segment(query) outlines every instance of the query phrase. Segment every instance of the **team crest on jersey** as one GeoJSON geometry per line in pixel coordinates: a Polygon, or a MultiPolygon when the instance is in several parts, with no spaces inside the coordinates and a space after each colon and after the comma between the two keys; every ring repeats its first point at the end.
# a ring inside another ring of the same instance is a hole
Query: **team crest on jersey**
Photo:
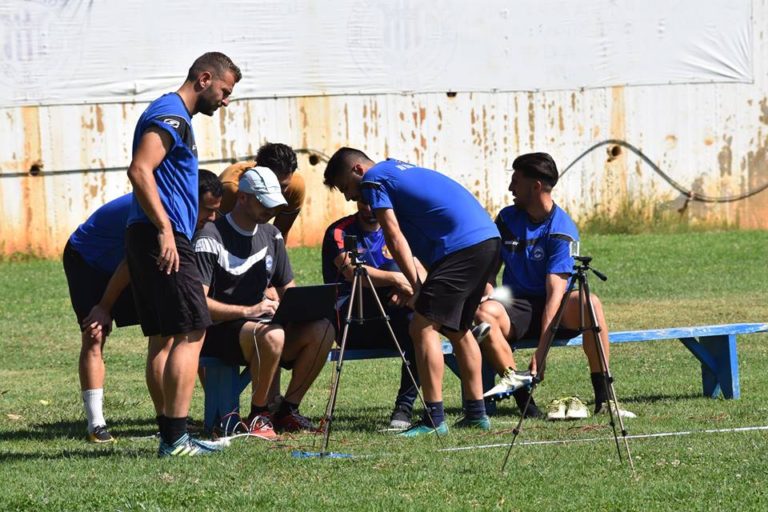
{"type": "Polygon", "coordinates": [[[173,127],[174,129],[178,129],[181,123],[177,120],[172,118],[167,118],[163,120],[164,123],[169,125],[173,127]]]}
{"type": "Polygon", "coordinates": [[[384,257],[384,258],[392,260],[393,258],[387,246],[385,245],[383,245],[381,249],[381,252],[384,257]]]}
{"type": "Polygon", "coordinates": [[[536,245],[538,246],[534,246],[531,253],[531,257],[533,261],[539,261],[543,260],[545,256],[545,252],[543,248],[543,247],[536,245]]]}
{"type": "Polygon", "coordinates": [[[267,255],[265,259],[265,263],[266,269],[267,271],[271,271],[273,266],[273,258],[271,255],[267,255]]]}

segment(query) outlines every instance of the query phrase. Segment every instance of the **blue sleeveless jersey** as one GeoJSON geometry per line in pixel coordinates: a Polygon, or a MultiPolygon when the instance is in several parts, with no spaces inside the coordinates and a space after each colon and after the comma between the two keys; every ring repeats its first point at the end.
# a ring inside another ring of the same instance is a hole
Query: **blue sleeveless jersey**
{"type": "Polygon", "coordinates": [[[69,239],[70,244],[89,265],[109,274],[113,273],[125,255],[125,230],[132,199],[132,194],[127,194],[105,204],[98,209],[82,224],[73,232],[69,239]]]}
{"type": "MultiPolygon", "coordinates": [[[[151,127],[158,127],[169,133],[173,139],[173,144],[166,156],[154,173],[160,198],[174,230],[184,234],[191,240],[195,231],[198,208],[198,163],[197,152],[190,116],[179,95],[175,93],[168,93],[151,103],[141,116],[136,127],[133,140],[133,153],[137,150],[141,138],[146,130],[151,127]]],[[[129,215],[128,224],[143,222],[150,223],[149,219],[134,196],[129,215]]]]}
{"type": "Polygon", "coordinates": [[[374,210],[383,208],[393,210],[402,231],[414,255],[428,266],[455,252],[493,238],[499,238],[499,233],[489,215],[471,193],[452,179],[435,171],[390,159],[375,165],[364,174],[361,185],[362,199],[374,210]]]}

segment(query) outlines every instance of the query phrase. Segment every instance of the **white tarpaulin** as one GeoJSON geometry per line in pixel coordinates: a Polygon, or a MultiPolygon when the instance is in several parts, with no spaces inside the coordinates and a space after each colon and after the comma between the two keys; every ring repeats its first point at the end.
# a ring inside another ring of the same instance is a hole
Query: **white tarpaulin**
{"type": "Polygon", "coordinates": [[[3,0],[0,4],[0,106],[145,101],[178,87],[194,58],[205,51],[218,50],[228,54],[242,69],[245,77],[235,90],[236,98],[416,92],[552,90],[619,85],[752,81],[752,28],[750,0],[516,0],[469,1],[463,0],[129,0],[3,0]]]}

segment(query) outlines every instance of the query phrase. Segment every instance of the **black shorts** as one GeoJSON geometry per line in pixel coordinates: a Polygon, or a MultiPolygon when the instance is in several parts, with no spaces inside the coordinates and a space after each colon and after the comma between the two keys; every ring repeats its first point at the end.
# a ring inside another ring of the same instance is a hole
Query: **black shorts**
{"type": "Polygon", "coordinates": [[[145,223],[137,223],[129,226],[126,235],[126,255],[129,268],[134,299],[144,336],[171,336],[205,329],[212,323],[203,291],[202,281],[196,263],[196,257],[190,241],[182,234],[174,232],[175,243],[179,256],[179,271],[168,274],[160,271],[156,263],[159,253],[157,237],[158,232],[154,225],[145,223]]]}
{"type": "MultiPolygon", "coordinates": [[[[77,321],[82,331],[82,323],[93,307],[99,303],[112,275],[89,265],[71,245],[68,240],[63,253],[63,265],[68,284],[71,303],[76,315],[77,321]]],[[[125,288],[113,306],[111,313],[115,323],[119,327],[139,324],[139,322],[130,287],[125,288]]]]}
{"type": "Polygon", "coordinates": [[[432,321],[451,331],[463,331],[469,329],[472,324],[477,309],[499,253],[500,243],[499,238],[493,238],[448,255],[434,264],[429,272],[416,301],[415,311],[432,321]]]}
{"type": "MultiPolygon", "coordinates": [[[[365,288],[363,298],[364,316],[367,320],[363,323],[355,322],[350,323],[347,339],[347,348],[354,349],[395,349],[389,330],[370,291],[365,288]]],[[[413,312],[407,308],[387,304],[385,296],[381,299],[391,327],[399,344],[404,351],[411,353],[412,343],[409,333],[409,326],[413,312]]],[[[335,318],[332,324],[336,329],[336,342],[340,345],[349,302],[348,296],[340,305],[338,311],[338,322],[335,318]]],[[[352,319],[357,317],[357,303],[352,313],[352,319]]]]}
{"type": "MultiPolygon", "coordinates": [[[[545,297],[534,297],[532,298],[514,298],[511,304],[504,307],[510,319],[511,326],[514,330],[514,336],[511,342],[522,339],[533,339],[538,340],[541,334],[541,319],[544,311],[545,301],[545,297]]],[[[556,338],[569,339],[579,335],[581,331],[577,330],[560,327],[556,332],[556,338]]]]}

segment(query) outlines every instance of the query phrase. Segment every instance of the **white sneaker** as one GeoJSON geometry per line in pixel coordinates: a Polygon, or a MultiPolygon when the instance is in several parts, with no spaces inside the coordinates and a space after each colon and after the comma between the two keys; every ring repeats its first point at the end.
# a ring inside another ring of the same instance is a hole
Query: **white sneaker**
{"type": "Polygon", "coordinates": [[[564,420],[566,419],[567,405],[565,400],[560,400],[556,399],[551,402],[548,407],[547,420],[553,421],[564,420]]]}
{"type": "Polygon", "coordinates": [[[532,383],[533,378],[529,371],[523,372],[518,372],[509,368],[501,378],[498,384],[496,385],[483,395],[484,398],[499,394],[510,394],[523,387],[528,386],[532,383]]]}
{"type": "Polygon", "coordinates": [[[580,419],[584,419],[589,417],[589,413],[585,404],[577,397],[570,397],[565,400],[567,409],[565,416],[565,419],[572,420],[580,419]]]}
{"type": "Polygon", "coordinates": [[[630,419],[638,417],[636,414],[629,411],[616,406],[616,402],[609,400],[603,403],[597,411],[596,414],[606,415],[609,414],[608,406],[605,404],[609,404],[614,415],[616,415],[622,418],[626,418],[630,419]]]}
{"type": "Polygon", "coordinates": [[[476,340],[478,344],[482,344],[487,338],[490,332],[491,328],[490,324],[485,322],[481,322],[481,323],[475,326],[471,331],[476,340]]]}

